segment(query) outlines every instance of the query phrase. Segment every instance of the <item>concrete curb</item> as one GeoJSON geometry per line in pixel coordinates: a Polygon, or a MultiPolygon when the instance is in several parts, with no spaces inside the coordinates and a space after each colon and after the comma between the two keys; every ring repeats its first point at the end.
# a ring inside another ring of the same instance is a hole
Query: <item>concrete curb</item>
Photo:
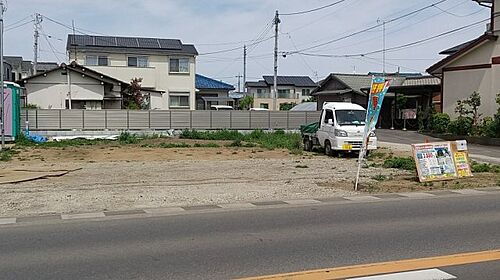
{"type": "Polygon", "coordinates": [[[362,194],[354,196],[321,198],[313,199],[302,199],[278,201],[242,202],[228,204],[212,205],[203,205],[176,207],[166,207],[143,209],[136,209],[82,213],[68,213],[40,216],[6,217],[0,217],[0,227],[4,227],[16,225],[38,223],[76,221],[89,220],[112,220],[121,218],[154,217],[180,215],[194,213],[219,212],[223,212],[239,210],[249,210],[290,207],[316,206],[324,204],[344,204],[377,203],[388,201],[426,199],[466,196],[489,195],[493,193],[500,193],[500,187],[491,187],[487,188],[452,190],[441,190],[421,192],[397,193],[383,193],[370,195],[362,194]]]}

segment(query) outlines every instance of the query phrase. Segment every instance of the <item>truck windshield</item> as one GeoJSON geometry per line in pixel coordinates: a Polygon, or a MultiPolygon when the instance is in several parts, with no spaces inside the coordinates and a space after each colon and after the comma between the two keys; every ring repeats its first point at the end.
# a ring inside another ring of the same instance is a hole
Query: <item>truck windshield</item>
{"type": "Polygon", "coordinates": [[[342,126],[343,125],[365,125],[365,123],[366,111],[362,110],[336,110],[335,112],[337,123],[342,126]]]}

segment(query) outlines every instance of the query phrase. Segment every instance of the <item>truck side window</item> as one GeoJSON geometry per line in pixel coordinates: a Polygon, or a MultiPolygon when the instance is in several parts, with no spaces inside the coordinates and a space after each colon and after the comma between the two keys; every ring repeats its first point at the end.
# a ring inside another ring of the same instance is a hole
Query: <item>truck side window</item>
{"type": "Polygon", "coordinates": [[[331,119],[333,120],[334,118],[333,111],[331,110],[325,110],[325,114],[324,123],[328,123],[328,120],[331,119]]]}

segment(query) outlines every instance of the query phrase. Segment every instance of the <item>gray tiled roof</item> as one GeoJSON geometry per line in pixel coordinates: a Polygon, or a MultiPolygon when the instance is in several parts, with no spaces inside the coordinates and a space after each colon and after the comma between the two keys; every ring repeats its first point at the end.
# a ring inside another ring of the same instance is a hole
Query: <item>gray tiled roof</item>
{"type": "Polygon", "coordinates": [[[253,81],[246,82],[246,86],[249,87],[267,87],[268,85],[265,81],[261,80],[260,81],[252,82],[253,81]]]}
{"type": "Polygon", "coordinates": [[[14,68],[18,68],[22,64],[23,60],[23,58],[19,56],[4,56],[4,61],[9,64],[14,68]]]}
{"type": "Polygon", "coordinates": [[[195,45],[185,45],[180,40],[176,39],[151,38],[137,37],[127,37],[105,36],[83,35],[75,35],[69,34],[67,41],[67,49],[69,50],[74,47],[85,48],[102,48],[135,49],[149,50],[166,51],[196,55],[199,54],[194,46],[195,45]]]}
{"type": "Polygon", "coordinates": [[[418,86],[435,85],[439,85],[441,84],[441,80],[439,78],[431,76],[422,76],[424,77],[412,78],[406,78],[403,83],[402,86],[418,86]]]}
{"type": "MultiPolygon", "coordinates": [[[[277,84],[280,85],[292,85],[298,87],[316,87],[317,85],[310,77],[306,76],[278,76],[277,79],[277,84]]],[[[272,85],[274,82],[274,77],[272,76],[263,76],[264,81],[269,85],[272,85]]]]}
{"type": "Polygon", "coordinates": [[[46,71],[54,69],[59,67],[59,65],[57,63],[53,62],[38,62],[37,65],[37,71],[46,71]]]}
{"type": "Polygon", "coordinates": [[[362,93],[361,89],[366,88],[371,86],[372,77],[371,75],[353,74],[334,74],[336,73],[332,74],[334,76],[345,84],[352,89],[358,92],[358,93],[362,93]]]}

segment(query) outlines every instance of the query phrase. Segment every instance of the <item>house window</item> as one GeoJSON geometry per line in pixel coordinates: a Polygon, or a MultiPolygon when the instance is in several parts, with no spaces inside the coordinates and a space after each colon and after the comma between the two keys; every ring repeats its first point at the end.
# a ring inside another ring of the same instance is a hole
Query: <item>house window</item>
{"type": "Polygon", "coordinates": [[[266,89],[257,89],[257,93],[259,94],[264,93],[266,93],[266,89]]]}
{"type": "Polygon", "coordinates": [[[302,89],[302,96],[309,96],[311,91],[310,89],[302,89]]]}
{"type": "Polygon", "coordinates": [[[170,108],[175,109],[175,108],[184,109],[189,109],[190,105],[189,104],[189,93],[181,92],[171,92],[169,95],[170,103],[169,101],[170,108]]]}
{"type": "Polygon", "coordinates": [[[128,57],[128,66],[131,67],[145,68],[148,67],[148,57],[146,56],[132,56],[128,57]]]}
{"type": "Polygon", "coordinates": [[[171,58],[169,63],[170,67],[169,72],[172,73],[189,73],[189,58],[171,58]]]}
{"type": "Polygon", "coordinates": [[[108,66],[108,57],[106,56],[88,55],[86,57],[85,64],[89,66],[108,66]]]}
{"type": "Polygon", "coordinates": [[[278,89],[278,98],[292,98],[294,97],[290,97],[290,91],[291,93],[290,89],[278,89]]]}
{"type": "Polygon", "coordinates": [[[267,109],[269,109],[269,104],[267,103],[260,103],[260,108],[267,109]]]}

